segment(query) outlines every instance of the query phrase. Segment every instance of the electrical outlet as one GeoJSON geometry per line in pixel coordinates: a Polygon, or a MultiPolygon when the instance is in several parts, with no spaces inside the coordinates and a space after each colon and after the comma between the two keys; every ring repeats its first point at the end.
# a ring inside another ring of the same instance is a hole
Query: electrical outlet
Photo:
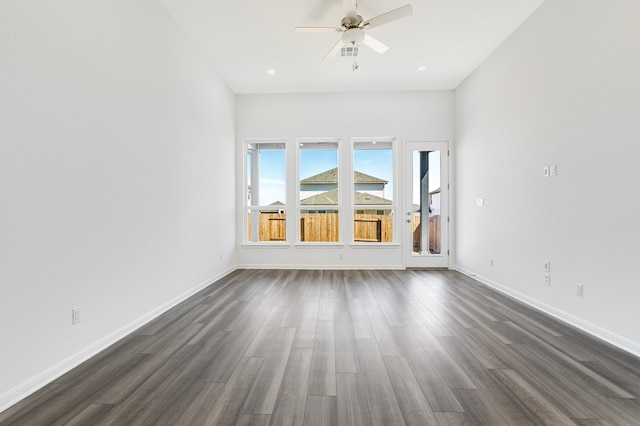
{"type": "Polygon", "coordinates": [[[548,274],[545,274],[545,285],[550,285],[550,274],[546,273],[548,274]]]}
{"type": "Polygon", "coordinates": [[[546,165],[543,169],[543,173],[544,177],[550,177],[550,168],[547,166],[546,165]]]}
{"type": "Polygon", "coordinates": [[[553,165],[549,167],[549,173],[550,177],[554,177],[557,176],[557,165],[553,165]]]}
{"type": "Polygon", "coordinates": [[[545,260],[544,263],[544,270],[546,273],[550,273],[550,262],[549,260],[545,260]]]}
{"type": "Polygon", "coordinates": [[[576,286],[576,295],[580,297],[583,297],[584,295],[584,288],[583,284],[579,283],[577,283],[576,286]]]}
{"type": "Polygon", "coordinates": [[[491,258],[489,260],[489,265],[492,269],[494,266],[494,260],[495,259],[491,258]]]}
{"type": "Polygon", "coordinates": [[[72,309],[72,323],[73,325],[77,324],[81,322],[81,308],[79,307],[77,307],[72,309]]]}

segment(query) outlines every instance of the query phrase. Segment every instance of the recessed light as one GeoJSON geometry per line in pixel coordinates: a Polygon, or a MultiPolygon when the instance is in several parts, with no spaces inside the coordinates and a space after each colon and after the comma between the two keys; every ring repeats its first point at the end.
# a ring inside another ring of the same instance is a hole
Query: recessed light
{"type": "Polygon", "coordinates": [[[265,72],[269,75],[273,75],[275,74],[275,70],[273,69],[269,69],[265,72]]]}
{"type": "Polygon", "coordinates": [[[423,72],[421,71],[425,71],[427,67],[424,65],[422,65],[418,67],[417,70],[423,72]]]}

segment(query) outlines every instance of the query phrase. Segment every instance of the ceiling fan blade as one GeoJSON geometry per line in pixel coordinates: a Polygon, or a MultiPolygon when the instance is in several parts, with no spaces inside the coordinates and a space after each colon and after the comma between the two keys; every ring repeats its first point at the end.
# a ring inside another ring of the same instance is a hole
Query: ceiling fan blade
{"type": "Polygon", "coordinates": [[[296,26],[295,31],[301,33],[314,33],[335,32],[341,32],[342,30],[341,28],[331,27],[297,27],[296,26]]]}
{"type": "Polygon", "coordinates": [[[345,17],[356,17],[357,15],[357,1],[355,0],[343,0],[343,2],[345,17]]]}
{"type": "Polygon", "coordinates": [[[376,39],[371,36],[367,34],[366,33],[364,37],[363,44],[364,44],[378,53],[381,54],[385,53],[388,49],[388,47],[376,39]]]}
{"type": "Polygon", "coordinates": [[[340,51],[343,46],[343,42],[341,38],[332,49],[325,55],[324,60],[327,60],[332,58],[340,51]]]}
{"type": "Polygon", "coordinates": [[[413,13],[413,9],[411,3],[401,7],[377,16],[366,21],[361,24],[360,28],[373,28],[393,21],[399,19],[409,16],[413,13]]]}

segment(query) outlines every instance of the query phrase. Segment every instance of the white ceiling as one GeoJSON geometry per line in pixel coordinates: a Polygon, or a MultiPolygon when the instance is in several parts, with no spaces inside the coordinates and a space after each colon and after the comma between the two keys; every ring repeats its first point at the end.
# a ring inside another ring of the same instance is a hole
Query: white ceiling
{"type": "Polygon", "coordinates": [[[358,0],[358,13],[366,20],[409,3],[413,5],[413,15],[366,31],[372,36],[390,47],[382,56],[364,46],[360,48],[357,71],[352,71],[352,58],[337,57],[323,62],[323,57],[339,39],[340,33],[295,33],[295,26],[319,26],[338,27],[344,14],[342,0],[160,0],[206,58],[210,60],[231,89],[237,94],[372,91],[437,90],[454,89],[545,0],[358,0]],[[275,75],[267,75],[267,69],[275,69],[275,75]],[[421,65],[427,68],[423,71],[416,70],[421,65]]]}

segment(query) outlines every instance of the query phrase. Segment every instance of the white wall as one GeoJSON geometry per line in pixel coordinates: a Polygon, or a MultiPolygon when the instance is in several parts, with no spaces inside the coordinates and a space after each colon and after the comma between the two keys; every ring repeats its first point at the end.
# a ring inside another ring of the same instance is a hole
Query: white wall
{"type": "MultiPolygon", "coordinates": [[[[352,137],[397,137],[400,141],[399,149],[403,140],[434,141],[453,141],[453,91],[436,91],[431,92],[403,92],[315,94],[251,95],[238,95],[236,101],[236,137],[238,158],[242,158],[242,144],[245,139],[260,138],[277,138],[287,141],[289,149],[288,176],[296,176],[295,156],[296,152],[295,142],[297,138],[315,137],[340,139],[341,182],[348,182],[351,164],[350,142],[352,137]]],[[[344,245],[336,247],[295,246],[295,221],[290,221],[287,230],[291,245],[273,247],[240,246],[238,253],[239,265],[244,267],[351,268],[401,268],[403,264],[403,253],[400,246],[350,246],[347,240],[350,224],[343,220],[340,226],[344,245]]],[[[287,214],[295,217],[295,187],[288,187],[289,204],[287,214]]],[[[244,241],[242,223],[239,217],[237,232],[239,241],[244,241]]],[[[243,170],[237,170],[237,182],[243,182],[243,170]]],[[[238,195],[237,203],[241,212],[243,193],[238,195]]],[[[396,232],[400,244],[402,233],[396,232]]]]}
{"type": "Polygon", "coordinates": [[[40,0],[2,0],[0,8],[0,411],[58,374],[235,266],[235,186],[229,178],[235,175],[234,124],[234,96],[215,74],[205,67],[165,10],[154,1],[40,0]],[[82,306],[82,324],[71,326],[71,308],[82,306]]]}
{"type": "Polygon", "coordinates": [[[640,283],[635,267],[639,254],[640,218],[640,119],[640,2],[633,0],[605,1],[558,0],[546,2],[455,91],[456,115],[457,182],[456,213],[457,220],[455,261],[461,270],[475,274],[487,282],[640,355],[640,317],[638,306],[640,283]],[[543,261],[551,260],[551,286],[544,285],[543,261]],[[543,178],[543,166],[556,165],[558,174],[555,178],[543,178]],[[584,283],[584,298],[576,297],[576,283],[584,283]],[[485,198],[485,207],[476,207],[476,198],[485,198]],[[489,258],[494,258],[494,268],[489,267],[489,258]]]}

